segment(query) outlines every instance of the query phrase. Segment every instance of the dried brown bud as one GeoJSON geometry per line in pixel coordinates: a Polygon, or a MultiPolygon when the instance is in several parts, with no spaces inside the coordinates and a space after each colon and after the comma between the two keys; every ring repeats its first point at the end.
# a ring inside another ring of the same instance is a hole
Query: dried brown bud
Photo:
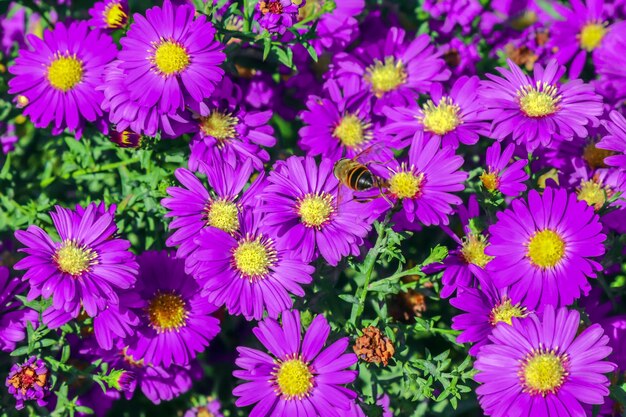
{"type": "Polygon", "coordinates": [[[358,355],[361,360],[372,363],[381,363],[385,366],[387,366],[389,361],[396,351],[390,339],[382,334],[379,328],[371,326],[363,329],[363,335],[357,338],[355,345],[353,347],[354,352],[358,355]]]}

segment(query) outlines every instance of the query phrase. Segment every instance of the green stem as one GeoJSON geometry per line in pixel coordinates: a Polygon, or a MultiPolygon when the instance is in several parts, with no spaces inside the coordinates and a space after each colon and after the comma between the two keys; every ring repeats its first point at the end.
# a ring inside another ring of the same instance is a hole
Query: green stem
{"type": "MultiPolygon", "coordinates": [[[[85,175],[103,172],[111,171],[120,167],[121,167],[139,162],[140,158],[130,158],[132,159],[105,164],[95,168],[78,170],[72,173],[71,176],[72,178],[76,178],[85,175]]],[[[65,179],[69,179],[71,174],[67,174],[62,177],[65,179]]]]}

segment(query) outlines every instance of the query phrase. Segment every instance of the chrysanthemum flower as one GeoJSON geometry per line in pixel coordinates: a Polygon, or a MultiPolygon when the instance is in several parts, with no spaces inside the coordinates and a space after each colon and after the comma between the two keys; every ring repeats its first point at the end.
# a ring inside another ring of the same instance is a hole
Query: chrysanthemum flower
{"type": "Polygon", "coordinates": [[[454,154],[453,148],[449,147],[441,148],[441,141],[438,136],[434,136],[427,142],[423,137],[414,139],[410,149],[407,162],[398,163],[386,173],[388,185],[387,189],[389,196],[393,199],[401,202],[404,214],[409,222],[418,221],[425,225],[431,225],[448,224],[448,216],[454,212],[452,206],[461,204],[463,200],[451,193],[462,191],[468,174],[459,170],[463,164],[463,157],[454,154]]]}
{"type": "Polygon", "coordinates": [[[500,325],[493,329],[490,339],[492,343],[481,348],[474,366],[480,372],[473,378],[481,384],[476,390],[481,405],[486,415],[496,417],[537,416],[563,417],[587,415],[583,409],[583,404],[603,404],[608,393],[609,380],[604,374],[616,369],[614,364],[603,360],[611,353],[611,348],[607,346],[608,338],[599,325],[594,324],[577,335],[581,315],[575,310],[569,311],[564,307],[557,310],[551,305],[547,305],[541,321],[534,313],[525,319],[513,318],[511,326],[500,325]]]}
{"type": "Polygon", "coordinates": [[[162,7],[155,6],[148,10],[145,17],[139,14],[134,14],[134,22],[128,31],[126,36],[121,39],[122,49],[119,54],[120,66],[128,76],[126,82],[131,99],[146,107],[157,107],[161,113],[170,113],[184,109],[187,104],[197,103],[210,96],[216,85],[222,78],[224,73],[220,66],[225,58],[221,45],[215,39],[215,30],[212,24],[206,21],[206,16],[200,14],[194,19],[195,9],[190,5],[173,5],[170,0],[165,0],[162,7]]]}
{"type": "Polygon", "coordinates": [[[394,134],[399,141],[412,138],[425,138],[428,142],[433,136],[441,139],[443,146],[451,146],[456,149],[460,143],[471,145],[477,142],[480,134],[485,135],[489,132],[489,124],[480,116],[483,108],[478,98],[479,77],[460,77],[453,85],[449,94],[445,94],[441,84],[434,84],[430,90],[430,97],[421,108],[416,107],[414,103],[408,107],[389,107],[385,109],[385,114],[389,120],[384,129],[385,133],[394,134]]]}
{"type": "Polygon", "coordinates": [[[187,269],[194,271],[195,277],[203,288],[202,295],[208,297],[208,301],[218,306],[225,305],[231,314],[241,314],[247,319],[261,319],[266,310],[270,317],[277,317],[280,312],[292,306],[293,302],[289,294],[304,296],[304,291],[300,285],[311,283],[314,268],[301,260],[296,246],[291,246],[288,250],[278,248],[273,234],[269,233],[263,219],[249,211],[244,211],[239,220],[240,226],[238,232],[232,235],[214,227],[203,229],[194,241],[198,248],[187,260],[187,269]]]}
{"type": "Polygon", "coordinates": [[[193,278],[184,272],[184,260],[172,257],[166,252],[147,251],[143,253],[137,258],[140,266],[140,272],[135,289],[144,301],[143,312],[138,314],[141,320],[140,325],[129,344],[128,353],[133,357],[142,358],[145,362],[156,366],[187,365],[208,346],[210,341],[220,332],[219,321],[211,315],[218,309],[199,294],[201,289],[193,278]]]}
{"type": "Polygon", "coordinates": [[[357,363],[356,355],[345,352],[349,344],[349,338],[341,338],[323,350],[331,330],[325,318],[319,314],[312,322],[302,339],[301,331],[300,313],[296,311],[285,311],[282,315],[282,328],[276,320],[267,318],[252,331],[272,356],[258,350],[244,347],[238,347],[239,357],[235,362],[242,370],[235,371],[232,375],[247,382],[233,389],[233,395],[239,397],[236,402],[237,407],[243,407],[257,403],[251,411],[250,416],[263,417],[269,416],[280,417],[300,416],[307,417],[325,416],[332,417],[339,417],[338,410],[348,410],[357,394],[343,386],[357,379],[357,372],[345,369],[357,363]]]}
{"type": "Polygon", "coordinates": [[[26,284],[22,283],[18,278],[10,278],[9,269],[0,265],[0,350],[7,352],[12,352],[15,348],[17,343],[23,340],[26,336],[26,330],[27,322],[30,322],[36,328],[39,317],[37,311],[27,308],[19,308],[23,305],[15,296],[22,294],[26,289],[26,284]]]}
{"type": "Polygon", "coordinates": [[[593,92],[593,87],[575,79],[561,85],[559,81],[566,69],[560,66],[552,59],[545,68],[536,64],[533,77],[525,75],[518,66],[508,59],[509,70],[502,68],[498,69],[504,78],[486,74],[490,81],[484,81],[480,96],[488,110],[484,113],[484,117],[493,121],[491,136],[500,141],[510,137],[518,144],[524,144],[529,152],[541,146],[549,146],[554,139],[571,140],[576,136],[585,138],[587,134],[586,124],[598,125],[598,118],[602,113],[602,98],[593,92]]]}
{"type": "Polygon", "coordinates": [[[24,115],[29,116],[37,128],[45,128],[53,121],[53,134],[58,134],[66,128],[80,136],[85,122],[99,122],[103,113],[100,107],[104,95],[95,88],[102,84],[105,66],[115,58],[117,50],[110,36],[98,30],[91,30],[85,21],[68,24],[58,23],[53,30],[46,30],[42,39],[34,35],[28,35],[28,41],[31,46],[28,50],[21,49],[14,65],[8,71],[16,76],[9,81],[9,93],[24,96],[28,102],[24,110],[24,115]]]}
{"type": "Polygon", "coordinates": [[[27,361],[22,364],[14,364],[6,380],[6,384],[9,393],[15,397],[16,401],[16,409],[20,410],[24,408],[24,401],[35,400],[39,406],[43,406],[47,404],[46,398],[49,393],[49,372],[44,361],[32,355],[27,361]]]}
{"type": "Polygon", "coordinates": [[[288,0],[258,0],[255,10],[254,20],[259,24],[262,29],[266,29],[270,32],[283,33],[297,22],[298,15],[300,7],[304,2],[288,0]]]}
{"type": "Polygon", "coordinates": [[[327,262],[334,266],[345,256],[359,254],[363,239],[367,235],[376,216],[367,210],[369,206],[354,199],[351,191],[344,186],[340,188],[339,183],[333,174],[334,162],[324,158],[318,166],[312,157],[300,157],[294,156],[278,164],[268,177],[269,186],[265,187],[259,198],[265,202],[261,210],[265,213],[264,224],[279,236],[278,245],[285,248],[296,248],[304,261],[309,262],[321,255],[327,262]]]}
{"type": "Polygon", "coordinates": [[[103,1],[95,2],[89,12],[91,18],[88,22],[90,26],[100,29],[109,30],[116,30],[125,27],[128,22],[129,11],[128,2],[127,0],[105,0],[103,1]]]}
{"type": "Polygon", "coordinates": [[[524,183],[529,177],[525,170],[528,161],[522,159],[515,161],[509,165],[515,152],[515,144],[510,144],[502,151],[500,142],[496,142],[486,150],[486,168],[480,176],[480,178],[483,188],[491,192],[500,192],[504,195],[514,197],[525,191],[527,187],[524,183]]]}
{"type": "Polygon", "coordinates": [[[497,214],[498,221],[489,228],[491,244],[485,249],[485,253],[495,257],[487,266],[487,270],[493,271],[495,284],[500,288],[509,286],[511,298],[524,301],[526,306],[540,310],[548,304],[565,307],[581,296],[581,289],[585,294],[591,289],[586,277],[595,277],[595,271],[601,270],[602,266],[591,258],[603,255],[605,251],[603,243],[606,237],[602,232],[602,226],[593,209],[584,202],[578,200],[576,194],[568,194],[565,189],[554,190],[548,186],[541,195],[535,190],[530,191],[527,203],[520,199],[514,200],[510,209],[497,214]]]}
{"type": "Polygon", "coordinates": [[[608,133],[597,145],[598,148],[613,151],[617,153],[617,155],[608,156],[603,161],[608,165],[618,167],[621,169],[626,169],[626,120],[622,114],[616,111],[610,112],[610,121],[604,122],[608,133]]]}
{"type": "Polygon", "coordinates": [[[114,206],[107,211],[104,206],[93,203],[84,209],[78,205],[76,210],[66,209],[58,206],[50,215],[61,241],[54,241],[42,228],[32,225],[25,231],[15,231],[15,238],[27,247],[19,250],[28,255],[13,267],[19,270],[27,270],[23,278],[29,282],[30,288],[27,299],[32,300],[39,296],[46,298],[52,297],[54,307],[78,315],[81,305],[89,316],[94,316],[109,305],[118,303],[117,289],[126,289],[133,285],[137,271],[137,265],[133,255],[129,250],[130,242],[113,236],[118,231],[114,219],[114,206]]]}

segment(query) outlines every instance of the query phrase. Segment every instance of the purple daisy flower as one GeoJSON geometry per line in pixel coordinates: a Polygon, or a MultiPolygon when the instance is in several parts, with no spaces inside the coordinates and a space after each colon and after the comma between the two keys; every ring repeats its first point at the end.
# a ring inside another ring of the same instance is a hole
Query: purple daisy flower
{"type": "Polygon", "coordinates": [[[616,111],[612,111],[609,115],[611,121],[605,121],[604,124],[609,134],[605,136],[597,143],[597,148],[603,149],[615,152],[617,155],[608,156],[603,161],[608,165],[617,167],[621,169],[626,169],[626,120],[622,114],[616,111]]]}
{"type": "Polygon", "coordinates": [[[422,6],[425,12],[429,13],[432,18],[443,20],[443,22],[430,20],[431,25],[437,28],[440,33],[447,34],[453,31],[457,24],[461,27],[463,34],[468,34],[472,28],[472,21],[482,12],[482,6],[478,0],[425,0],[422,6]]]}
{"type": "Polygon", "coordinates": [[[293,303],[289,293],[302,297],[304,293],[301,285],[311,283],[314,268],[301,260],[299,253],[292,249],[287,250],[278,248],[273,234],[268,233],[265,221],[250,211],[244,211],[239,220],[239,231],[232,235],[214,227],[203,229],[194,241],[199,247],[187,260],[187,269],[194,271],[195,277],[203,288],[202,295],[208,297],[208,301],[218,306],[225,305],[231,314],[241,314],[247,319],[261,319],[265,310],[272,317],[277,317],[283,310],[291,307],[293,303]]]}
{"type": "Polygon", "coordinates": [[[581,315],[576,311],[569,311],[564,307],[557,310],[551,305],[547,305],[541,321],[534,313],[525,319],[513,318],[511,326],[500,325],[493,329],[490,339],[492,343],[481,348],[474,366],[479,372],[474,379],[482,384],[476,390],[481,405],[486,415],[495,417],[538,416],[565,417],[586,415],[581,404],[603,404],[608,393],[609,380],[604,374],[615,370],[615,364],[603,360],[611,353],[607,338],[599,325],[593,324],[577,336],[581,315]]]}
{"type": "Polygon", "coordinates": [[[201,289],[193,278],[184,272],[184,260],[172,257],[166,252],[147,251],[141,254],[137,259],[140,266],[140,272],[135,289],[145,303],[139,316],[141,321],[134,337],[129,342],[128,352],[132,357],[141,358],[146,363],[157,366],[187,365],[210,344],[208,343],[220,332],[219,321],[211,315],[218,309],[199,294],[201,289]]]}
{"type": "Polygon", "coordinates": [[[27,361],[22,364],[14,364],[11,368],[10,372],[6,380],[6,384],[9,393],[15,397],[16,401],[16,409],[20,410],[24,408],[24,401],[35,400],[39,406],[43,406],[47,404],[46,398],[49,393],[49,372],[44,361],[32,355],[27,361]]]}
{"type": "Polygon", "coordinates": [[[82,21],[69,24],[58,23],[53,30],[45,30],[43,40],[34,35],[27,35],[31,48],[20,50],[19,55],[8,71],[16,76],[9,81],[9,93],[24,96],[28,101],[23,114],[29,116],[37,128],[45,128],[53,121],[53,134],[57,135],[67,128],[80,138],[85,122],[99,122],[103,113],[100,107],[104,95],[95,88],[102,84],[105,66],[116,57],[117,50],[110,36],[98,30],[90,30],[87,22],[82,21]]]}
{"type": "Polygon", "coordinates": [[[478,98],[478,88],[480,81],[477,77],[460,77],[453,85],[449,94],[445,94],[441,84],[433,84],[430,90],[430,97],[420,109],[413,104],[409,107],[387,107],[384,112],[389,119],[384,129],[386,133],[395,135],[396,139],[402,141],[419,138],[423,138],[427,141],[434,137],[440,138],[444,147],[450,146],[456,148],[462,143],[468,145],[476,144],[480,135],[486,135],[489,130],[489,124],[480,116],[483,109],[482,105],[478,98]]]}
{"type": "Polygon", "coordinates": [[[379,111],[386,105],[408,105],[416,100],[420,93],[427,92],[434,83],[448,80],[450,72],[432,44],[429,36],[425,34],[420,35],[410,42],[405,41],[405,31],[397,27],[393,27],[388,30],[387,37],[378,42],[358,47],[353,53],[339,53],[334,57],[331,69],[331,75],[339,79],[340,84],[344,84],[344,78],[357,78],[365,82],[376,99],[375,111],[379,111]]]}
{"type": "Polygon", "coordinates": [[[394,167],[385,173],[388,184],[387,191],[392,200],[401,201],[404,216],[410,222],[418,221],[425,225],[448,225],[448,216],[454,212],[452,206],[461,204],[463,200],[451,193],[464,190],[464,182],[469,174],[459,170],[464,162],[462,157],[454,154],[454,149],[450,147],[441,147],[441,140],[439,136],[433,136],[428,142],[422,137],[417,137],[412,143],[408,156],[408,161],[400,163],[396,162],[394,167]]]}
{"type": "MultiPolygon", "coordinates": [[[[606,206],[617,208],[625,208],[626,204],[626,171],[622,171],[617,169],[598,169],[594,171],[580,166],[570,178],[570,182],[576,185],[576,193],[579,201],[584,201],[597,212],[606,206]],[[616,195],[613,201],[609,201],[616,195]]],[[[604,224],[604,215],[601,218],[604,224]]]]}
{"type": "Polygon", "coordinates": [[[526,190],[527,186],[523,183],[528,180],[529,176],[525,169],[528,161],[520,159],[515,161],[509,165],[515,152],[515,144],[510,144],[502,151],[500,142],[496,142],[486,150],[486,161],[487,169],[479,176],[483,187],[490,192],[500,192],[506,196],[515,197],[526,190]]]}
{"type": "Polygon", "coordinates": [[[134,256],[129,250],[130,241],[112,237],[118,230],[114,220],[114,206],[106,210],[103,204],[99,206],[92,203],[84,209],[78,205],[76,210],[66,209],[58,206],[50,215],[61,241],[55,241],[39,227],[32,225],[25,231],[15,231],[15,238],[27,247],[19,250],[28,255],[13,267],[18,270],[26,270],[23,279],[28,280],[30,287],[27,300],[32,300],[39,296],[46,298],[52,297],[54,308],[72,312],[76,318],[81,306],[91,318],[111,304],[119,304],[116,289],[125,289],[134,285],[137,268],[134,256]]]}
{"type": "Polygon", "coordinates": [[[602,40],[598,47],[594,50],[593,59],[597,73],[602,83],[617,96],[615,101],[622,101],[626,96],[626,75],[623,69],[626,67],[626,55],[622,53],[626,47],[626,22],[619,22],[612,25],[610,30],[602,40]]]}
{"type": "Polygon", "coordinates": [[[260,28],[268,30],[269,32],[282,34],[297,22],[300,7],[304,2],[288,0],[258,0],[255,9],[254,20],[259,24],[260,28]]]}
{"type": "Polygon", "coordinates": [[[235,362],[242,370],[235,371],[232,375],[247,382],[233,389],[233,395],[239,397],[236,402],[237,407],[244,407],[256,403],[249,416],[262,417],[270,416],[279,417],[299,416],[314,417],[321,415],[331,417],[340,417],[339,410],[348,410],[356,397],[355,392],[343,387],[357,378],[357,372],[345,369],[357,363],[357,358],[355,354],[345,352],[349,344],[349,338],[341,338],[323,350],[331,330],[327,320],[321,315],[316,316],[302,339],[300,317],[299,311],[285,311],[282,315],[282,328],[276,320],[267,318],[252,331],[272,356],[258,350],[245,347],[238,347],[239,357],[235,362]]]}
{"type": "Polygon", "coordinates": [[[564,306],[568,305],[581,296],[581,290],[586,294],[591,288],[586,277],[595,277],[595,272],[602,269],[601,265],[589,258],[601,256],[606,252],[602,242],[607,238],[602,232],[602,226],[593,209],[584,202],[578,200],[575,194],[568,194],[565,189],[554,190],[548,186],[541,195],[535,190],[531,190],[528,196],[528,203],[520,199],[513,200],[511,208],[497,214],[498,221],[489,228],[490,240],[491,244],[485,249],[485,254],[496,257],[487,265],[487,270],[494,273],[494,280],[498,288],[509,286],[511,299],[521,300],[530,308],[534,308],[540,311],[546,305],[564,306]]]}
{"type": "Polygon", "coordinates": [[[224,417],[221,411],[221,404],[219,400],[209,398],[207,403],[204,405],[193,407],[185,412],[184,417],[224,417]]]}
{"type": "Polygon", "coordinates": [[[324,51],[340,51],[356,39],[359,33],[358,22],[356,17],[361,14],[365,6],[365,0],[345,0],[332,3],[324,1],[314,0],[308,1],[300,8],[298,18],[302,20],[306,19],[315,14],[322,8],[330,11],[325,13],[317,20],[316,31],[317,39],[312,40],[319,55],[324,51]]]}
{"type": "Polygon", "coordinates": [[[37,327],[39,316],[37,311],[27,308],[21,308],[22,304],[16,297],[24,292],[27,286],[17,278],[11,278],[7,267],[0,266],[0,350],[7,352],[12,352],[15,348],[17,343],[23,340],[26,336],[26,331],[27,322],[31,323],[33,327],[37,327]]]}
{"type": "Polygon", "coordinates": [[[510,137],[518,144],[524,144],[530,153],[540,146],[549,147],[553,139],[572,140],[575,136],[586,137],[587,133],[586,125],[590,124],[595,126],[599,123],[597,116],[602,115],[602,97],[594,93],[593,87],[580,80],[572,80],[561,85],[559,81],[566,69],[558,65],[556,61],[551,60],[545,68],[539,65],[535,65],[533,78],[525,74],[511,60],[507,60],[510,70],[497,68],[504,78],[490,74],[486,74],[490,81],[484,81],[480,96],[488,109],[483,116],[493,121],[492,128],[490,136],[500,141],[510,137]]]}
{"type": "Polygon", "coordinates": [[[441,54],[447,66],[452,73],[451,81],[452,80],[464,75],[467,76],[471,76],[476,75],[476,65],[481,59],[476,43],[478,42],[471,41],[467,43],[463,40],[458,38],[454,38],[449,41],[439,46],[438,50],[441,54]]]}
{"type": "Polygon", "coordinates": [[[276,242],[280,248],[298,248],[299,255],[306,262],[310,262],[321,255],[329,264],[336,266],[344,256],[359,254],[364,239],[367,235],[376,216],[363,213],[370,213],[368,206],[356,201],[347,187],[339,187],[339,182],[333,173],[334,162],[324,158],[318,166],[313,158],[293,156],[282,162],[277,163],[267,180],[269,184],[263,191],[259,198],[263,200],[264,204],[261,209],[266,215],[263,221],[266,226],[275,232],[280,239],[276,242]]]}
{"type": "Polygon", "coordinates": [[[91,18],[88,23],[93,27],[105,30],[116,30],[125,27],[128,22],[129,9],[127,0],[103,0],[95,3],[89,11],[91,18]]]}
{"type": "Polygon", "coordinates": [[[211,95],[217,83],[221,81],[224,71],[219,67],[225,59],[222,45],[215,40],[215,30],[212,24],[206,21],[206,16],[200,14],[194,19],[195,9],[189,5],[173,5],[170,0],[165,0],[162,7],[155,6],[148,10],[145,17],[139,14],[133,14],[134,21],[126,35],[121,39],[122,49],[119,54],[120,65],[127,77],[126,82],[131,99],[144,107],[157,107],[161,113],[170,113],[184,109],[187,105],[200,102],[211,95]]]}

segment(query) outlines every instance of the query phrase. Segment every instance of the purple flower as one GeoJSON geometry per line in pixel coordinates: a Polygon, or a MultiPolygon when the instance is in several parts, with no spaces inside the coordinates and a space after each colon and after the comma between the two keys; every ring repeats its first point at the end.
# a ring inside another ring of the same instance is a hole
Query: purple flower
{"type": "Polygon", "coordinates": [[[219,67],[225,59],[221,44],[215,40],[215,29],[203,14],[194,19],[195,9],[189,5],[174,6],[169,0],[165,0],[162,7],[155,6],[148,10],[145,17],[139,14],[134,14],[134,22],[128,31],[126,36],[121,39],[122,49],[119,54],[120,67],[126,75],[126,83],[131,99],[144,107],[155,107],[162,113],[170,113],[180,110],[193,103],[198,103],[210,96],[225,72],[219,67]]]}
{"type": "Polygon", "coordinates": [[[444,147],[450,146],[456,148],[462,143],[468,145],[476,144],[480,135],[486,135],[489,130],[489,124],[480,116],[483,109],[477,96],[479,81],[478,77],[461,77],[454,83],[448,95],[444,93],[441,84],[433,84],[430,90],[430,97],[421,108],[412,103],[410,107],[389,107],[385,109],[385,114],[389,120],[384,129],[386,133],[395,135],[397,140],[424,138],[426,142],[435,137],[440,139],[444,147]]]}
{"type": "Polygon", "coordinates": [[[49,213],[61,240],[55,241],[39,227],[32,225],[25,231],[15,231],[15,238],[27,247],[19,250],[28,255],[13,267],[18,270],[27,270],[23,278],[29,281],[30,289],[27,299],[32,300],[39,296],[46,298],[52,297],[54,308],[71,312],[74,318],[78,315],[81,305],[89,316],[94,316],[111,304],[119,304],[116,289],[125,289],[134,285],[137,266],[134,256],[129,250],[130,242],[113,236],[118,230],[114,220],[114,205],[107,211],[103,204],[99,206],[92,203],[84,209],[78,205],[76,211],[56,206],[55,212],[49,213]]]}
{"type": "Polygon", "coordinates": [[[359,33],[358,23],[356,16],[361,14],[365,6],[365,0],[347,0],[332,2],[312,0],[305,3],[300,9],[299,14],[299,18],[303,20],[309,17],[318,11],[321,6],[328,10],[333,3],[333,9],[323,14],[317,21],[316,32],[318,39],[311,40],[319,54],[324,51],[339,51],[355,40],[359,33]]]}
{"type": "Polygon", "coordinates": [[[89,11],[91,18],[88,23],[93,27],[105,30],[116,30],[125,27],[128,22],[129,9],[127,0],[105,0],[103,1],[95,2],[93,6],[89,11]]]}
{"type": "Polygon", "coordinates": [[[447,66],[452,73],[451,80],[464,75],[471,76],[476,74],[476,65],[481,59],[475,42],[471,41],[467,44],[462,40],[458,38],[453,38],[450,41],[439,46],[438,50],[441,54],[447,66]]]}
{"type": "Polygon", "coordinates": [[[610,114],[610,121],[605,121],[604,124],[609,134],[605,136],[597,143],[597,148],[608,150],[617,153],[617,155],[608,156],[603,160],[607,165],[619,167],[621,169],[626,169],[626,120],[622,114],[616,111],[612,111],[610,114]]]}
{"type": "Polygon", "coordinates": [[[267,29],[269,32],[282,34],[297,22],[298,14],[300,7],[303,2],[294,2],[291,0],[258,0],[255,9],[254,20],[259,24],[262,29],[267,29]]]}
{"type": "Polygon", "coordinates": [[[39,406],[43,406],[47,404],[46,398],[49,393],[49,385],[48,380],[49,376],[49,372],[44,361],[32,355],[27,361],[22,364],[14,364],[11,368],[10,372],[6,380],[6,384],[9,393],[15,397],[16,401],[16,409],[20,410],[24,408],[24,401],[35,400],[39,406]]]}
{"type": "Polygon", "coordinates": [[[221,411],[221,404],[219,400],[209,398],[207,404],[193,407],[185,412],[184,417],[224,417],[221,411]]]}
{"type": "Polygon", "coordinates": [[[22,294],[26,289],[26,284],[22,283],[18,278],[10,278],[9,269],[0,265],[0,350],[7,352],[12,352],[15,348],[17,343],[23,340],[26,336],[26,331],[27,322],[30,322],[36,328],[39,317],[37,311],[27,308],[19,308],[23,305],[15,296],[22,294]]]}
{"type": "Polygon", "coordinates": [[[608,393],[609,380],[604,374],[616,369],[614,364],[603,360],[610,354],[611,348],[607,346],[608,338],[598,324],[592,325],[577,336],[581,315],[576,311],[569,311],[564,307],[557,310],[551,305],[547,305],[541,321],[534,313],[525,319],[513,318],[511,326],[500,325],[493,329],[490,339],[492,343],[481,348],[474,366],[480,372],[474,377],[481,385],[476,390],[481,405],[486,415],[495,417],[534,416],[568,417],[574,415],[586,416],[581,404],[603,404],[608,393]]]}
{"type": "Polygon", "coordinates": [[[486,154],[486,161],[487,169],[479,176],[483,187],[490,192],[500,192],[506,196],[515,197],[526,190],[527,186],[523,183],[528,180],[530,176],[524,171],[528,161],[522,159],[515,161],[509,165],[515,152],[515,144],[509,144],[502,153],[500,142],[496,142],[488,148],[486,154]]]}
{"type": "Polygon", "coordinates": [[[369,232],[376,216],[368,210],[369,206],[356,201],[346,186],[340,189],[338,180],[333,173],[333,161],[324,158],[318,166],[312,157],[300,157],[294,156],[278,163],[268,177],[268,185],[259,197],[265,202],[261,210],[265,213],[264,224],[278,235],[278,248],[297,248],[299,255],[305,262],[309,262],[321,255],[331,265],[336,266],[343,256],[358,255],[364,239],[369,232]]]}
{"type": "Polygon", "coordinates": [[[19,138],[16,134],[15,124],[11,122],[8,123],[0,122],[0,146],[4,154],[7,154],[15,149],[15,144],[18,142],[19,138]]]}
{"type": "MultiPolygon", "coordinates": [[[[579,167],[569,180],[576,185],[576,193],[579,201],[584,201],[597,212],[606,206],[617,208],[626,208],[626,172],[615,169],[605,169],[603,168],[593,171],[585,167],[579,167]],[[614,201],[608,202],[615,196],[614,201]]],[[[604,215],[601,218],[604,224],[604,215]]]]}
{"type": "Polygon", "coordinates": [[[530,153],[540,146],[549,147],[553,139],[571,140],[576,136],[584,138],[587,134],[586,124],[596,125],[599,123],[597,117],[602,114],[602,98],[593,92],[593,87],[578,80],[572,80],[561,85],[558,81],[566,70],[551,59],[545,69],[539,65],[535,65],[533,77],[526,76],[511,60],[507,60],[510,70],[502,68],[498,69],[504,78],[486,74],[490,81],[484,81],[480,96],[488,109],[483,116],[493,121],[492,128],[490,136],[500,141],[510,137],[518,144],[524,144],[530,153]]]}
{"type": "Polygon", "coordinates": [[[194,271],[195,277],[203,288],[202,295],[207,297],[208,301],[218,306],[225,305],[231,314],[241,314],[247,319],[260,320],[266,310],[270,317],[277,317],[280,312],[292,306],[293,302],[289,293],[302,297],[304,293],[301,285],[311,283],[314,269],[301,260],[298,252],[291,248],[289,250],[278,248],[273,234],[269,233],[264,221],[250,211],[244,211],[239,220],[240,226],[234,236],[214,227],[203,229],[194,241],[199,247],[187,260],[187,269],[194,271]]]}
{"type": "MultiPolygon", "coordinates": [[[[482,12],[482,6],[478,0],[425,0],[422,6],[424,11],[430,14],[431,18],[439,19],[443,17],[443,23],[434,25],[440,33],[447,34],[453,31],[457,24],[461,27],[463,34],[468,34],[472,26],[472,21],[482,12]]],[[[431,20],[431,24],[436,23],[431,20]]]]}
{"type": "Polygon", "coordinates": [[[200,295],[201,289],[193,278],[184,272],[184,260],[172,257],[166,252],[147,251],[143,253],[137,258],[140,266],[140,272],[135,289],[144,302],[137,314],[141,320],[135,335],[128,343],[128,352],[131,356],[142,359],[147,364],[168,367],[172,364],[187,365],[208,346],[210,341],[220,332],[219,321],[211,315],[218,309],[200,295]]]}
{"type": "Polygon", "coordinates": [[[617,101],[622,101],[626,96],[626,76],[624,69],[626,66],[626,55],[622,53],[626,45],[626,22],[619,22],[612,25],[610,29],[594,52],[593,59],[597,73],[602,83],[615,92],[617,101]]]}
{"type": "Polygon", "coordinates": [[[490,240],[491,244],[485,249],[485,254],[496,257],[487,265],[487,270],[493,273],[495,283],[498,288],[509,286],[511,299],[522,300],[526,306],[540,310],[546,305],[563,306],[568,305],[581,296],[581,290],[586,294],[591,289],[586,277],[595,277],[595,272],[602,269],[601,265],[589,258],[601,256],[606,252],[602,242],[607,238],[602,232],[602,226],[594,210],[585,203],[578,200],[576,194],[568,194],[565,189],[554,190],[548,186],[541,195],[535,190],[530,191],[527,203],[519,198],[511,202],[513,207],[497,214],[498,221],[489,228],[490,240]]]}
{"type": "Polygon", "coordinates": [[[233,395],[239,397],[236,402],[237,407],[243,407],[257,403],[250,413],[251,416],[262,417],[268,416],[281,417],[299,416],[308,417],[324,416],[337,417],[339,410],[348,410],[356,396],[354,392],[343,387],[357,378],[357,371],[345,370],[357,362],[356,354],[344,353],[349,344],[349,338],[341,338],[323,350],[331,329],[323,315],[317,315],[302,338],[301,332],[300,313],[296,311],[285,311],[282,315],[282,328],[276,320],[267,318],[252,331],[271,355],[258,350],[245,347],[238,347],[239,356],[235,363],[242,369],[234,372],[234,376],[247,382],[233,389],[233,395]]]}
{"type": "Polygon", "coordinates": [[[103,112],[100,107],[104,95],[95,88],[102,84],[105,65],[115,58],[117,50],[111,38],[99,30],[90,30],[86,21],[68,24],[58,23],[53,30],[45,30],[43,40],[32,34],[27,37],[32,48],[20,50],[19,55],[8,71],[16,76],[9,81],[9,93],[24,96],[28,101],[23,114],[29,116],[37,128],[45,128],[53,121],[53,134],[57,135],[67,128],[80,138],[85,122],[100,123],[103,112]]]}

